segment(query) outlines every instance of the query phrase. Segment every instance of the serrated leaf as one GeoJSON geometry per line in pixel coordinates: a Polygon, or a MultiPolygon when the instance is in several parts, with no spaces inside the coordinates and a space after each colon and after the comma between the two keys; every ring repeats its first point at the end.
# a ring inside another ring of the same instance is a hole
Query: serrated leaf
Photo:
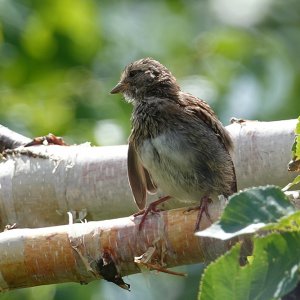
{"type": "Polygon", "coordinates": [[[296,211],[295,213],[286,217],[284,217],[277,222],[277,223],[267,225],[261,229],[264,231],[276,230],[279,231],[299,231],[300,233],[300,211],[296,211]]]}
{"type": "Polygon", "coordinates": [[[265,187],[260,187],[248,189],[233,195],[229,200],[229,202],[224,211],[219,221],[213,224],[205,230],[196,233],[196,235],[203,237],[211,237],[224,240],[227,239],[232,238],[238,235],[251,233],[255,232],[267,224],[276,222],[281,218],[289,215],[295,212],[295,209],[286,196],[279,187],[271,186],[267,186],[265,187]]]}
{"type": "Polygon", "coordinates": [[[251,264],[240,267],[239,262],[240,250],[241,246],[237,244],[227,253],[208,266],[203,274],[200,286],[199,300],[222,300],[226,299],[235,300],[259,300],[278,299],[293,289],[296,285],[299,279],[299,274],[300,258],[297,254],[300,248],[300,232],[286,232],[281,234],[277,233],[273,233],[262,238],[258,238],[254,240],[254,245],[253,254],[251,258],[251,264]]]}

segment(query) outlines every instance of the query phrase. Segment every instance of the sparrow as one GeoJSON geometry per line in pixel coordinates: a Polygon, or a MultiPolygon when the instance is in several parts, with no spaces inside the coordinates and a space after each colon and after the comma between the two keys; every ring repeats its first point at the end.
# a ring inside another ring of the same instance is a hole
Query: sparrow
{"type": "Polygon", "coordinates": [[[151,58],[143,58],[127,65],[121,75],[119,83],[111,90],[111,94],[122,93],[126,101],[133,105],[133,110],[131,118],[132,129],[129,137],[128,156],[127,162],[129,183],[136,203],[143,215],[140,225],[141,227],[149,211],[157,211],[156,206],[161,203],[171,198],[175,198],[182,202],[189,204],[200,203],[195,231],[199,230],[201,220],[203,212],[211,222],[208,210],[208,205],[215,196],[222,195],[227,197],[237,191],[236,176],[233,162],[230,154],[233,148],[233,144],[229,133],[223,126],[210,106],[204,101],[188,93],[181,91],[176,79],[168,69],[159,62],[151,58]],[[155,193],[158,188],[166,195],[150,204],[145,211],[147,193],[155,193]]]}

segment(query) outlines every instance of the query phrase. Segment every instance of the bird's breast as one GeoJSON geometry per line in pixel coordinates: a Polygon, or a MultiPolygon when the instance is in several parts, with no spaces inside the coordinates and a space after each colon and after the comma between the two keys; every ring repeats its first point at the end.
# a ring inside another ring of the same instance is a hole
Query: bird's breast
{"type": "Polygon", "coordinates": [[[172,166],[177,166],[182,173],[188,168],[191,158],[188,152],[183,153],[182,148],[176,137],[169,133],[159,135],[154,138],[145,139],[142,144],[140,151],[140,155],[143,162],[147,169],[155,171],[157,168],[160,172],[163,166],[167,167],[168,170],[170,166],[166,166],[171,163],[172,166]]]}
{"type": "Polygon", "coordinates": [[[186,151],[182,148],[182,143],[177,135],[177,138],[171,133],[167,133],[156,136],[157,137],[144,140],[139,150],[139,154],[143,164],[149,172],[158,186],[163,192],[176,198],[181,199],[188,197],[187,186],[196,182],[197,182],[197,175],[193,172],[192,163],[194,159],[190,152],[186,151]]]}

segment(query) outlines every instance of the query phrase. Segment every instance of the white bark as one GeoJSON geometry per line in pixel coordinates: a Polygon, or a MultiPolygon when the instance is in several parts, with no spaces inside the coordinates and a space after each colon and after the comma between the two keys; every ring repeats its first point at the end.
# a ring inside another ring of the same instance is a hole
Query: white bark
{"type": "MultiPolygon", "coordinates": [[[[137,211],[128,183],[126,167],[127,146],[101,147],[91,147],[87,144],[76,146],[37,146],[26,148],[20,148],[0,161],[0,215],[2,228],[7,224],[17,223],[18,227],[40,227],[67,223],[67,211],[77,212],[80,218],[86,218],[92,220],[110,219],[129,215],[137,211]]],[[[241,124],[235,123],[227,127],[233,138],[235,147],[233,155],[239,189],[252,186],[271,184],[279,185],[283,187],[293,179],[296,175],[287,171],[287,165],[291,158],[291,149],[294,139],[294,130],[297,120],[285,120],[287,121],[265,122],[248,121],[241,124]]],[[[173,199],[168,202],[168,208],[180,206],[173,199]]],[[[158,195],[149,198],[156,199],[158,195]]]]}

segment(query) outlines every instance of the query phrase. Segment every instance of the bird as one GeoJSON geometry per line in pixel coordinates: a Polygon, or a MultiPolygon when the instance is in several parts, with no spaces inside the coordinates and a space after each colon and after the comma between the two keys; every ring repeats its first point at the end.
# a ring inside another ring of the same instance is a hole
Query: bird
{"type": "Polygon", "coordinates": [[[212,223],[208,208],[209,204],[215,196],[222,195],[227,198],[237,191],[236,174],[231,154],[233,149],[233,143],[229,133],[220,121],[208,103],[188,93],[182,91],[176,79],[168,69],[157,60],[147,57],[128,64],[121,74],[120,80],[110,93],[115,94],[121,93],[127,102],[133,105],[131,120],[131,131],[128,141],[127,169],[129,182],[135,202],[140,211],[143,215],[139,228],[142,227],[148,213],[157,211],[156,205],[173,198],[187,204],[198,204],[199,210],[195,227],[195,231],[199,230],[203,212],[212,223]],[[166,195],[153,202],[145,209],[146,205],[147,193],[153,194],[157,192],[158,188],[166,195]]]}

